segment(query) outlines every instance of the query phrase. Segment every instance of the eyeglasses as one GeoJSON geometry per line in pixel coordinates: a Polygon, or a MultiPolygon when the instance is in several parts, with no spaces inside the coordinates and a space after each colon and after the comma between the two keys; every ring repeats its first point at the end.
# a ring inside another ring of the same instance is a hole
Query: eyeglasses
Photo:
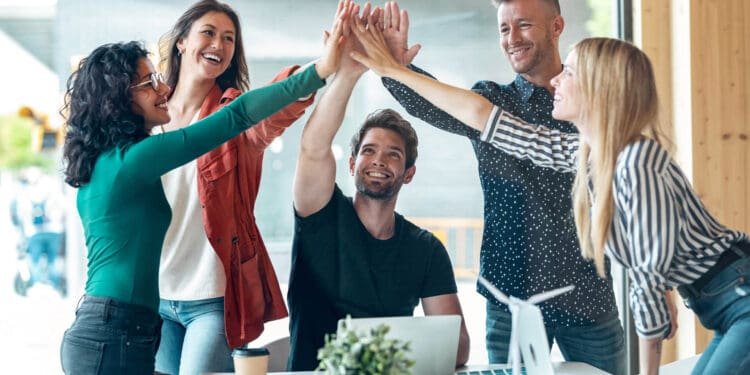
{"type": "Polygon", "coordinates": [[[158,92],[161,87],[166,85],[166,81],[161,73],[151,73],[148,80],[135,84],[130,86],[131,89],[142,87],[146,85],[150,84],[154,91],[158,92]]]}

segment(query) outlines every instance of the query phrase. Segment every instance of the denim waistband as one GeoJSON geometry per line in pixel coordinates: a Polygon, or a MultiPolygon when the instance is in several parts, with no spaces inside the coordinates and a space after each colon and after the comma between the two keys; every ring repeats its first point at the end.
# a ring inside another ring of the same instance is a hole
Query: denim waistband
{"type": "Polygon", "coordinates": [[[697,296],[703,287],[708,284],[711,280],[730,265],[741,259],[750,257],[750,242],[746,242],[742,241],[734,244],[722,254],[715,264],[704,274],[690,285],[683,285],[677,288],[680,295],[684,298],[689,298],[697,296]]]}
{"type": "Polygon", "coordinates": [[[151,335],[160,332],[162,320],[158,313],[147,307],[128,303],[120,301],[107,297],[100,297],[85,295],[81,299],[76,312],[77,320],[82,320],[91,323],[97,323],[106,324],[108,327],[123,330],[131,334],[151,335]]]}

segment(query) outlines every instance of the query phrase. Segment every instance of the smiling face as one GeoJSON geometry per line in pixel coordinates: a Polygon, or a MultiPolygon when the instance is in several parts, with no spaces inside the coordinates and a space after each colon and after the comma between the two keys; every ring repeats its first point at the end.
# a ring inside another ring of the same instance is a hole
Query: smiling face
{"type": "Polygon", "coordinates": [[[554,105],[552,113],[553,118],[574,123],[585,140],[590,139],[590,131],[583,120],[583,103],[581,90],[579,86],[579,79],[577,71],[577,54],[574,49],[568,55],[565,61],[563,71],[552,79],[551,83],[554,88],[554,105]]]}
{"type": "Polygon", "coordinates": [[[146,130],[150,131],[154,126],[164,124],[170,122],[170,116],[167,109],[167,99],[170,89],[165,83],[159,82],[156,90],[152,84],[153,76],[156,72],[150,60],[146,58],[140,58],[138,64],[137,78],[131,85],[132,107],[133,112],[143,117],[146,130]]]}
{"type": "Polygon", "coordinates": [[[181,51],[180,72],[201,78],[214,80],[227,70],[234,56],[236,33],[235,25],[225,13],[219,12],[209,12],[193,22],[186,37],[178,41],[177,48],[181,51]]]}
{"type": "Polygon", "coordinates": [[[405,168],[406,159],[405,142],[396,131],[375,127],[368,130],[362,140],[361,145],[355,159],[350,156],[350,172],[355,176],[355,183],[358,193],[370,198],[381,200],[386,200],[396,197],[402,185],[411,181],[415,172],[415,167],[405,168]]]}
{"type": "Polygon", "coordinates": [[[500,37],[500,44],[508,59],[515,73],[533,75],[547,64],[554,63],[557,49],[556,41],[562,29],[562,18],[553,11],[550,5],[541,0],[515,0],[502,2],[498,7],[497,14],[500,37]]]}

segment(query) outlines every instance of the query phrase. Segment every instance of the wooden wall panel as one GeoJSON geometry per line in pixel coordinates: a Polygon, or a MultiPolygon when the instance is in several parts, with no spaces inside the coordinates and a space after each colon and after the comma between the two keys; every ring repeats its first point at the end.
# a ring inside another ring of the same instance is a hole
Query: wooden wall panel
{"type": "Polygon", "coordinates": [[[673,87],[672,80],[672,34],[670,18],[671,14],[671,0],[651,1],[645,0],[641,2],[634,2],[634,19],[636,23],[634,33],[634,41],[649,57],[653,66],[657,89],[659,95],[661,116],[667,136],[672,140],[674,130],[672,123],[673,98],[672,91],[673,87]]]}
{"type": "MultiPolygon", "coordinates": [[[[693,184],[706,205],[720,222],[730,227],[750,232],[750,71],[750,21],[750,0],[635,0],[634,5],[635,41],[649,56],[653,63],[664,116],[667,120],[674,118],[691,120],[674,122],[673,139],[687,134],[690,144],[678,151],[687,151],[689,159],[682,166],[693,169],[687,173],[693,176],[693,184]],[[684,44],[689,53],[678,53],[691,57],[675,59],[675,49],[678,45],[682,52],[684,44]],[[688,92],[674,91],[675,87],[689,87],[688,92]],[[689,25],[685,28],[671,28],[670,24],[689,25]],[[689,115],[682,117],[681,111],[690,111],[689,115]],[[689,7],[687,13],[680,10],[689,7]],[[690,80],[686,85],[682,80],[690,80]]],[[[679,354],[671,343],[664,345],[664,362],[702,352],[712,337],[712,333],[704,329],[696,319],[692,327],[679,327],[684,335],[689,330],[690,343],[680,342],[679,354]]]]}
{"type": "MultiPolygon", "coordinates": [[[[747,69],[750,58],[750,27],[745,23],[750,17],[750,4],[744,0],[695,0],[691,3],[690,16],[692,105],[693,121],[693,166],[694,186],[709,209],[722,224],[745,231],[750,231],[748,188],[750,181],[750,100],[748,96],[750,85],[747,69]]],[[[696,334],[696,349],[701,352],[711,337],[710,332],[702,330],[696,334]]]]}

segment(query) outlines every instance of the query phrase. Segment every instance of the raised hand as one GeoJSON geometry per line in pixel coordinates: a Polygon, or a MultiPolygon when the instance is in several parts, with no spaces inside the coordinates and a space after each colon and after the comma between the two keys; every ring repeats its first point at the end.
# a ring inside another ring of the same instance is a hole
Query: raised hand
{"type": "Polygon", "coordinates": [[[315,64],[316,70],[319,76],[324,79],[338,70],[341,62],[342,46],[345,38],[343,34],[345,23],[348,16],[347,9],[352,0],[342,0],[339,2],[331,33],[324,31],[324,50],[322,56],[315,64]]]}
{"type": "Polygon", "coordinates": [[[379,23],[382,29],[385,42],[395,59],[402,65],[407,65],[411,63],[419,51],[421,46],[418,44],[408,48],[408,37],[409,21],[408,12],[404,9],[400,10],[396,1],[388,1],[385,5],[380,17],[379,23]]]}
{"type": "Polygon", "coordinates": [[[361,19],[357,18],[349,23],[354,25],[350,28],[361,44],[364,49],[365,55],[359,51],[354,51],[350,52],[351,57],[355,60],[369,68],[377,74],[381,76],[389,76],[389,74],[399,69],[405,69],[403,65],[393,56],[391,50],[387,45],[381,28],[372,23],[372,16],[366,26],[361,19]]]}
{"type": "MultiPolygon", "coordinates": [[[[351,28],[354,27],[354,19],[363,20],[360,17],[360,6],[350,1],[346,5],[347,18],[343,29],[344,41],[342,47],[341,65],[339,69],[339,73],[349,73],[358,76],[364,73],[367,69],[367,67],[358,62],[351,57],[351,52],[356,51],[363,53],[364,50],[359,41],[354,35],[351,28]]],[[[363,16],[370,14],[370,4],[368,1],[362,9],[363,16]]]]}

